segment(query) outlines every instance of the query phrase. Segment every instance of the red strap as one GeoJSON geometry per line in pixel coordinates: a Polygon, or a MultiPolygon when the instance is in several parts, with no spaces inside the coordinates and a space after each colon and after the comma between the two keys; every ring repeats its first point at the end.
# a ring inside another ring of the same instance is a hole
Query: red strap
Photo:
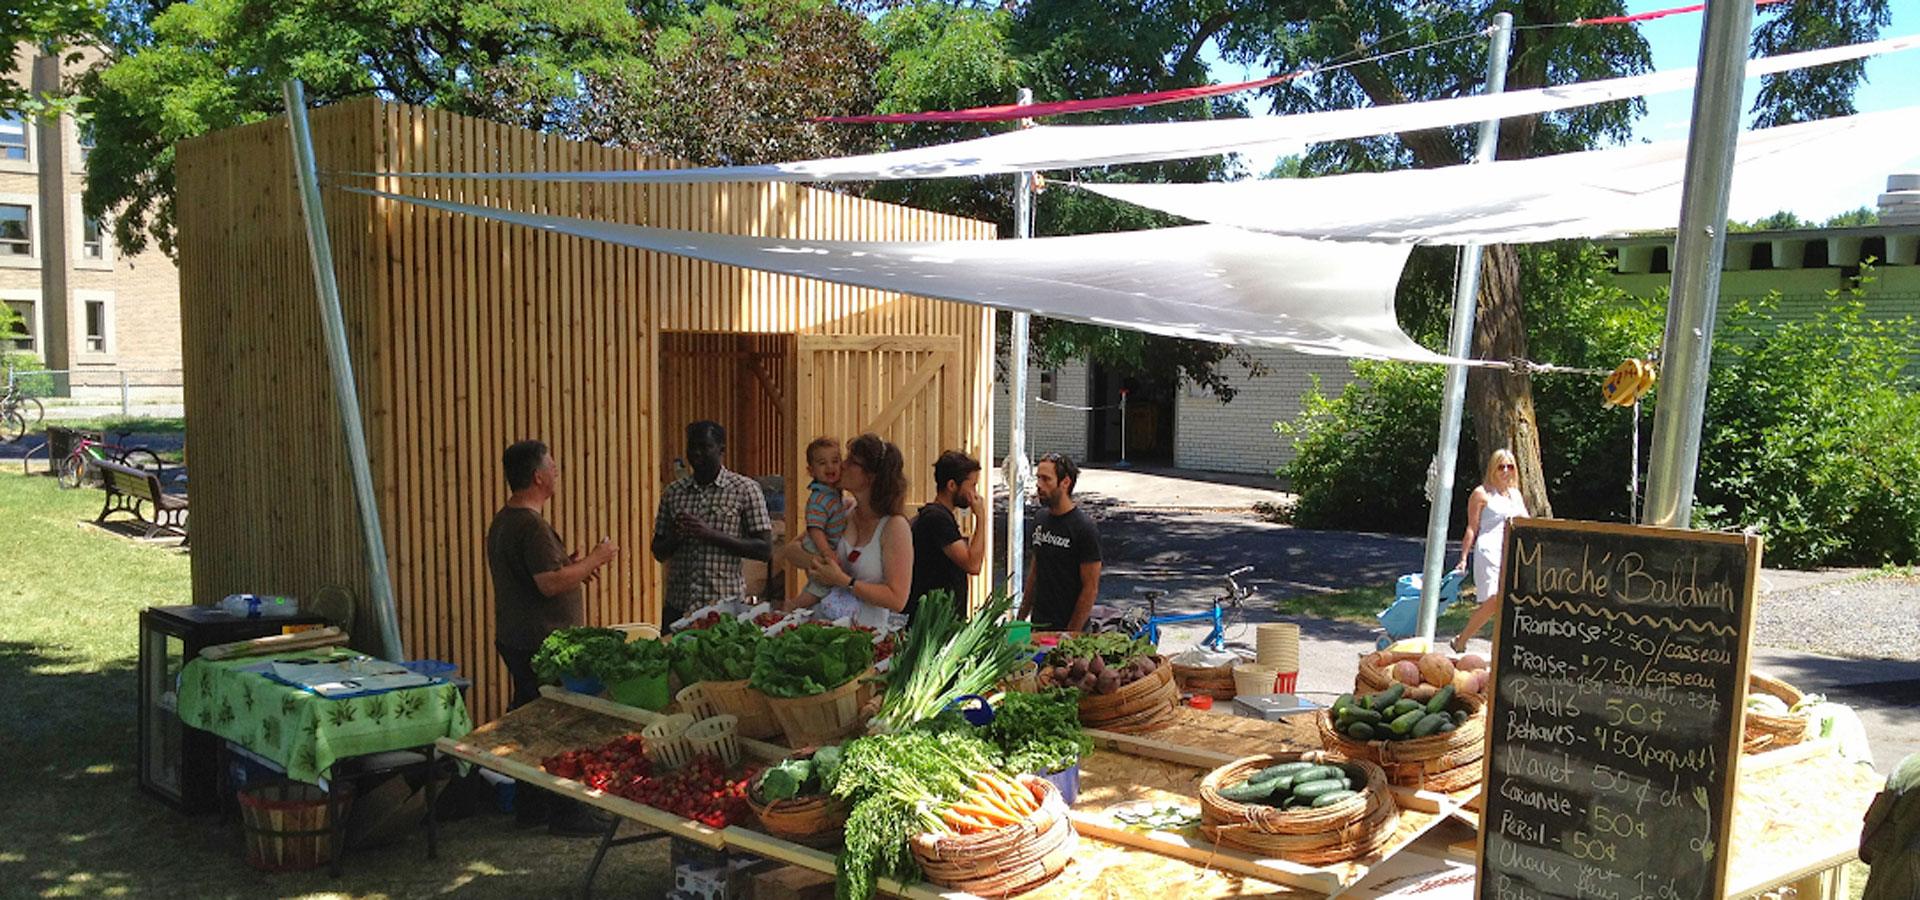
{"type": "MultiPolygon", "coordinates": [[[[1705,3],[1630,15],[1575,20],[1572,25],[1625,24],[1660,18],[1676,14],[1699,12],[1705,8],[1705,3]]],[[[1764,6],[1788,0],[1755,0],[1757,6],[1764,6]]]]}

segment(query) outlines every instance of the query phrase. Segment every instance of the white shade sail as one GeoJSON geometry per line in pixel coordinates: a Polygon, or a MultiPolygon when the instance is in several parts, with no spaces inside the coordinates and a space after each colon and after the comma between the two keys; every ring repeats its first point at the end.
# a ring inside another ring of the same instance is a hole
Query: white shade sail
{"type": "Polygon", "coordinates": [[[1199,226],[1109,234],[996,241],[882,242],[796,240],[664,229],[493,208],[355,188],[346,191],[637,248],[759,270],[1192,339],[1237,344],[1281,346],[1308,353],[1427,362],[1449,361],[1408,338],[1396,324],[1392,299],[1410,247],[1396,244],[1330,244],[1218,226],[1199,226]]]}
{"type": "MultiPolygon", "coordinates": [[[[1424,244],[1521,243],[1677,227],[1685,176],[1686,140],[1488,164],[1307,178],[1188,184],[1074,183],[1080,189],[1191,219],[1285,235],[1342,241],[1380,241],[1424,244]]],[[[1851,179],[1860,171],[1890,171],[1920,156],[1920,106],[1745,132],[1740,137],[1734,169],[1734,196],[1775,190],[1780,183],[1851,179]]]]}
{"type": "MultiPolygon", "coordinates": [[[[674,183],[760,181],[807,182],[867,181],[975,176],[1200,157],[1467,124],[1493,119],[1537,114],[1693,87],[1696,71],[1688,68],[1627,77],[1505,93],[1304,114],[1184,122],[1036,127],[945,145],[849,157],[753,166],[572,172],[352,173],[427,177],[605,183],[674,183]]],[[[1746,65],[1749,78],[1920,47],[1920,34],[1886,40],[1752,60],[1746,65]]]]}

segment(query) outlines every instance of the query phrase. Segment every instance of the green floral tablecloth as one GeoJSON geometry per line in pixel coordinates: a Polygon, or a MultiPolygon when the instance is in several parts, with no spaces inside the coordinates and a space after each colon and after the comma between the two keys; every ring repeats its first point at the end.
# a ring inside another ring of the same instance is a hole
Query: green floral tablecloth
{"type": "MultiPolygon", "coordinates": [[[[192,659],[182,671],[178,709],[184,724],[212,732],[284,767],[290,778],[313,783],[327,776],[336,759],[432,744],[438,737],[461,737],[472,729],[462,695],[452,683],[441,683],[362,696],[330,699],[243,669],[260,666],[262,657],[222,661],[192,659]]],[[[358,655],[344,650],[279,654],[275,659],[327,660],[358,655]]]]}

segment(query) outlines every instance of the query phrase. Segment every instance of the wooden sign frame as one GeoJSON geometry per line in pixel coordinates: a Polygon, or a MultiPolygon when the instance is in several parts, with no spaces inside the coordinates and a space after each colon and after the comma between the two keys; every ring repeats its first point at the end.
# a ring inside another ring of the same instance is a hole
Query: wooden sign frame
{"type": "MultiPolygon", "coordinates": [[[[1501,610],[1496,619],[1488,690],[1488,741],[1482,764],[1482,813],[1475,843],[1475,860],[1478,876],[1474,895],[1481,900],[1546,900],[1558,896],[1522,890],[1502,896],[1486,865],[1488,836],[1497,826],[1496,809],[1503,803],[1493,782],[1495,762],[1504,742],[1499,737],[1497,714],[1507,711],[1497,695],[1500,664],[1509,648],[1504,645],[1512,607],[1510,600],[1519,579],[1522,560],[1515,547],[1527,533],[1546,533],[1558,539],[1587,535],[1688,542],[1719,547],[1741,547],[1745,566],[1735,591],[1737,634],[1733,636],[1731,670],[1735,690],[1728,731],[1717,745],[1725,762],[1720,776],[1714,830],[1725,842],[1731,839],[1740,765],[1757,582],[1761,558],[1761,541],[1756,535],[1671,528],[1521,517],[1509,520],[1503,552],[1501,610]]],[[[1711,898],[1723,897],[1729,882],[1730,847],[1721,847],[1711,856],[1711,898]]],[[[1621,889],[1621,900],[1688,900],[1621,889]]],[[[1616,619],[1611,610],[1578,605],[1616,619]]],[[[1579,613],[1572,603],[1565,603],[1567,612],[1579,613]]]]}

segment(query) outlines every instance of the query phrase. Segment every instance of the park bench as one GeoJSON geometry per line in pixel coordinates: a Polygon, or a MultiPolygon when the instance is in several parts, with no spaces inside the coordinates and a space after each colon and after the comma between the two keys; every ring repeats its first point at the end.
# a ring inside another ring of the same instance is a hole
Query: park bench
{"type": "Polygon", "coordinates": [[[188,500],[184,497],[164,494],[158,475],[152,472],[103,460],[93,462],[101,474],[101,484],[106,494],[105,505],[96,522],[104,523],[112,513],[125,512],[148,527],[144,537],[151,538],[162,531],[187,536],[188,500]]]}

